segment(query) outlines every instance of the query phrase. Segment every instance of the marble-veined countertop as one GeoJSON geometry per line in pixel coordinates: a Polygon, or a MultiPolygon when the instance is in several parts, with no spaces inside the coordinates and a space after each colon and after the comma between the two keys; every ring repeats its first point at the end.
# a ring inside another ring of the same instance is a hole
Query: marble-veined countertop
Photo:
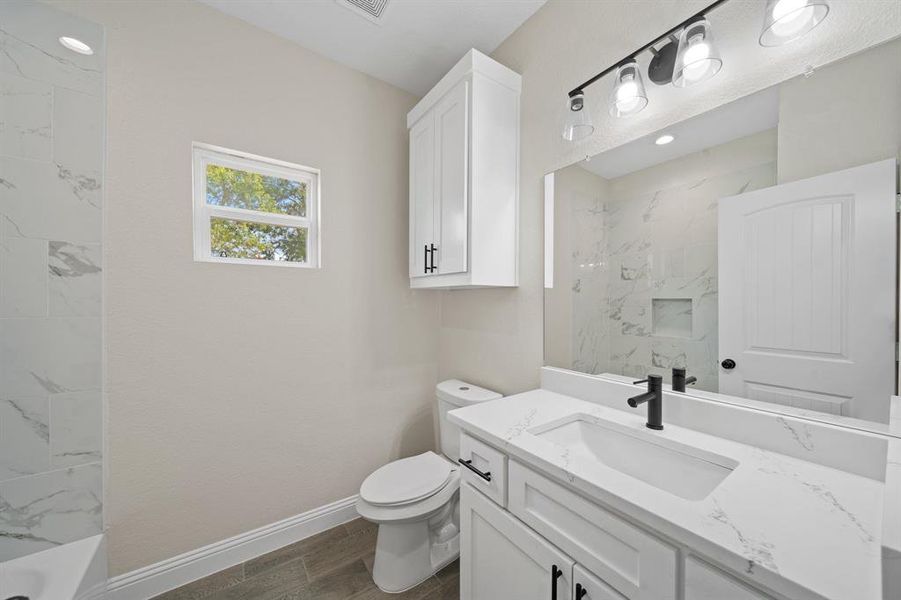
{"type": "Polygon", "coordinates": [[[629,413],[541,389],[451,411],[449,419],[466,431],[558,481],[691,548],[769,589],[794,599],[879,600],[882,596],[880,539],[883,514],[883,482],[673,425],[651,434],[724,456],[740,464],[704,499],[695,501],[683,499],[593,460],[572,456],[562,447],[529,432],[537,427],[578,414],[647,432],[645,405],[629,413]]]}

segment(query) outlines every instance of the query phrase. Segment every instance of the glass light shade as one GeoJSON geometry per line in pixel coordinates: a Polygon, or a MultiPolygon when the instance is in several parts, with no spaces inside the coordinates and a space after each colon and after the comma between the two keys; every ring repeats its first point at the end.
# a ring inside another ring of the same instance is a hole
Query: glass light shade
{"type": "Polygon", "coordinates": [[[676,59],[674,67],[673,84],[677,87],[686,87],[708,79],[717,74],[722,66],[722,60],[716,47],[709,21],[701,19],[686,26],[680,34],[676,59]]]}
{"type": "Polygon", "coordinates": [[[576,141],[586,138],[594,132],[594,127],[592,123],[590,113],[584,101],[584,94],[580,93],[567,98],[567,105],[566,114],[562,136],[566,141],[576,141]]]}
{"type": "Polygon", "coordinates": [[[798,39],[810,31],[825,19],[829,11],[829,5],[827,0],[768,0],[765,9],[764,22],[759,41],[760,45],[767,47],[782,45],[798,39]]]}
{"type": "Polygon", "coordinates": [[[633,61],[617,67],[615,83],[609,101],[609,112],[612,117],[623,117],[632,115],[642,110],[648,103],[647,95],[638,65],[633,61]]]}

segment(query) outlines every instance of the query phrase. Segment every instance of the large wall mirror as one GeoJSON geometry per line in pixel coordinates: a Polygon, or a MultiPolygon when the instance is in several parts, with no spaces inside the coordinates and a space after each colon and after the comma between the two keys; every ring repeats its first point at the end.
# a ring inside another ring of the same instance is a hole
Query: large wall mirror
{"type": "Polygon", "coordinates": [[[683,368],[698,381],[690,388],[764,403],[776,410],[796,409],[872,422],[887,422],[890,397],[897,389],[896,351],[898,303],[896,198],[901,141],[901,39],[896,39],[725,105],[555,172],[545,183],[554,222],[546,232],[552,253],[545,297],[545,364],[582,372],[642,378],[654,372],[669,382],[673,368],[683,368]]]}

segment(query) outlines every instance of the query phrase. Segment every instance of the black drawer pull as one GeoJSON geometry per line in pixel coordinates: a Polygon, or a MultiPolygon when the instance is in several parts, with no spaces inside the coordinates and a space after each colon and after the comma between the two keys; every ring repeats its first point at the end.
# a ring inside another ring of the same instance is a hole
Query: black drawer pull
{"type": "Polygon", "coordinates": [[[557,600],[557,580],[563,575],[563,571],[556,566],[557,565],[552,565],[551,578],[551,600],[557,600]]]}
{"type": "Polygon", "coordinates": [[[581,600],[589,591],[578,582],[575,587],[575,600],[581,600]]]}
{"type": "Polygon", "coordinates": [[[483,472],[474,466],[472,464],[472,460],[465,460],[461,458],[457,460],[458,462],[485,480],[491,482],[491,472],[483,472]]]}
{"type": "Polygon", "coordinates": [[[434,272],[438,269],[435,265],[435,254],[438,249],[434,244],[430,244],[430,260],[429,273],[434,272]]]}

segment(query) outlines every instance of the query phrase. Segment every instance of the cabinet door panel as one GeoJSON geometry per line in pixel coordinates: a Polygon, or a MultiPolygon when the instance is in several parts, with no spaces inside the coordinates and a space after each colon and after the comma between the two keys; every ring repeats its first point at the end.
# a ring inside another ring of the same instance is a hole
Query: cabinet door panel
{"type": "Polygon", "coordinates": [[[508,461],[508,510],[536,532],[569,554],[630,600],[673,600],[677,598],[676,549],[598,505],[514,461],[508,461]]]}
{"type": "Polygon", "coordinates": [[[437,262],[439,274],[461,273],[467,271],[468,187],[468,97],[469,81],[463,81],[450,91],[435,108],[436,154],[437,165],[436,178],[438,200],[440,241],[437,262]]]}
{"type": "Polygon", "coordinates": [[[771,597],[748,587],[693,556],[689,556],[685,563],[685,600],[772,600],[771,597]]]}
{"type": "Polygon", "coordinates": [[[573,571],[573,580],[574,584],[573,595],[574,600],[629,600],[624,596],[599,578],[588,572],[585,568],[580,565],[576,564],[573,571]],[[576,584],[586,591],[579,599],[576,595],[576,584]]]}
{"type": "Polygon", "coordinates": [[[461,488],[461,600],[484,600],[505,599],[528,600],[552,600],[552,566],[562,570],[562,575],[554,582],[557,600],[571,600],[573,561],[481,494],[465,483],[461,488]]]}
{"type": "Polygon", "coordinates": [[[425,249],[436,242],[435,229],[436,212],[435,207],[435,138],[434,115],[427,113],[410,131],[410,277],[422,277],[428,275],[425,249]]]}

